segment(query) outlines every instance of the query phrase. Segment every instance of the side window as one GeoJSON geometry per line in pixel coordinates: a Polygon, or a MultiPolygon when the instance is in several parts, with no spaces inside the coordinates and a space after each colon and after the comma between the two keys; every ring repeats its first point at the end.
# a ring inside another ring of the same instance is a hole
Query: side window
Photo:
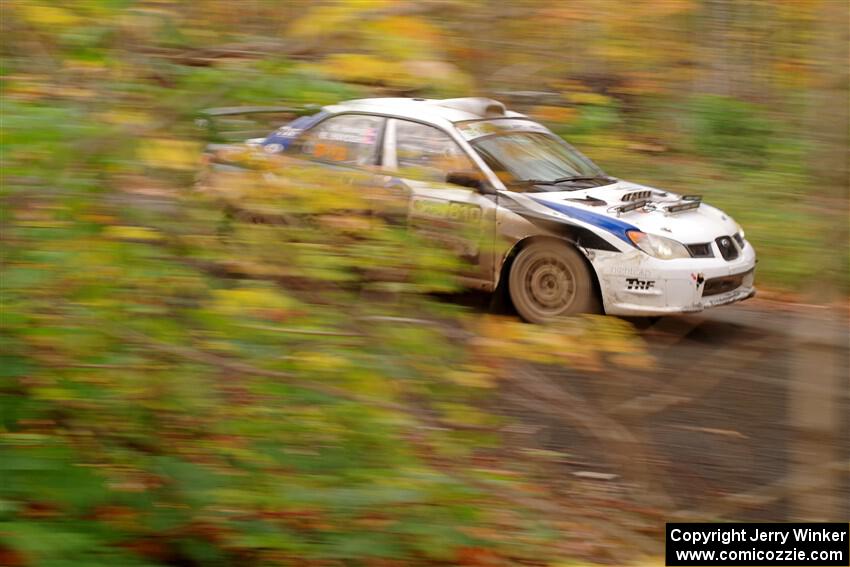
{"type": "Polygon", "coordinates": [[[434,127],[408,121],[398,120],[396,128],[396,158],[399,169],[408,177],[445,182],[448,172],[471,171],[475,169],[474,165],[458,144],[446,133],[434,127]]]}
{"type": "Polygon", "coordinates": [[[377,142],[384,119],[380,117],[350,114],[328,118],[303,134],[294,154],[299,154],[310,159],[356,166],[370,165],[375,163],[377,142]]]}

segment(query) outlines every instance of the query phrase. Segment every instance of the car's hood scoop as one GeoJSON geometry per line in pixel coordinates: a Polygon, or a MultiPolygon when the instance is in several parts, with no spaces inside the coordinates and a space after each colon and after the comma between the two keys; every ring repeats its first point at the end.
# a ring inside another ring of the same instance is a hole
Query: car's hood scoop
{"type": "Polygon", "coordinates": [[[622,225],[629,225],[642,231],[672,237],[684,243],[707,242],[724,235],[734,235],[738,225],[720,210],[703,203],[701,197],[693,195],[682,195],[619,180],[606,186],[575,190],[533,193],[529,196],[539,203],[545,205],[551,203],[551,208],[574,218],[594,223],[593,218],[600,218],[599,226],[607,225],[601,218],[615,219],[622,225]]]}
{"type": "Polygon", "coordinates": [[[659,201],[674,200],[679,196],[649,187],[623,181],[615,181],[617,182],[602,186],[578,190],[569,192],[571,198],[591,198],[604,200],[613,205],[643,201],[657,202],[659,201]]]}
{"type": "Polygon", "coordinates": [[[643,200],[647,200],[651,198],[653,191],[649,190],[642,190],[638,191],[634,191],[625,193],[620,196],[620,200],[624,202],[631,202],[643,200]]]}
{"type": "Polygon", "coordinates": [[[565,200],[569,202],[579,203],[587,206],[598,207],[605,206],[609,203],[601,199],[589,196],[578,198],[569,198],[565,200]]]}

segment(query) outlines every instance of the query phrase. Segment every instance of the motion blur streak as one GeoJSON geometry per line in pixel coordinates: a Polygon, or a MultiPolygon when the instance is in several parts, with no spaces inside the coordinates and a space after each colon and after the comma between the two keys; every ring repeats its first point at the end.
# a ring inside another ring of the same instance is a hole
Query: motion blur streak
{"type": "Polygon", "coordinates": [[[0,349],[0,565],[74,565],[553,565],[632,562],[661,556],[665,520],[845,520],[850,516],[848,356],[848,6],[844,0],[576,0],[571,2],[470,0],[230,1],[122,0],[65,2],[7,0],[0,4],[2,41],[2,329],[0,349]],[[406,205],[373,177],[234,154],[244,167],[209,183],[202,172],[206,145],[265,136],[281,123],[240,116],[213,133],[200,112],[211,107],[277,107],[312,114],[304,105],[375,96],[454,97],[491,96],[543,122],[615,176],[684,194],[700,194],[738,220],[759,254],[759,298],[706,314],[644,322],[585,315],[542,327],[520,323],[502,295],[486,296],[460,289],[463,264],[449,250],[405,228],[406,205]]]}

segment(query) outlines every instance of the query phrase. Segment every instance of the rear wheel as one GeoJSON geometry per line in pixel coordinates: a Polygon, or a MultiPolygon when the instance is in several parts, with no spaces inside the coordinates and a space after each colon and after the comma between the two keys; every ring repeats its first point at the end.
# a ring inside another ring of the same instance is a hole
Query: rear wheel
{"type": "Polygon", "coordinates": [[[519,252],[512,265],[509,277],[509,293],[515,309],[524,320],[534,323],[545,323],[557,317],[579,313],[598,312],[598,302],[595,296],[592,275],[589,267],[578,251],[569,245],[550,241],[539,241],[531,244],[519,252]]]}

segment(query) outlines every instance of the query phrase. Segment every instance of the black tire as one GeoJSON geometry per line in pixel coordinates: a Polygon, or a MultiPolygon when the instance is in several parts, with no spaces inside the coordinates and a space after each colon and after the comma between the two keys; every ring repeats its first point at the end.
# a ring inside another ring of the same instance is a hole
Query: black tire
{"type": "Polygon", "coordinates": [[[508,284],[510,297],[517,312],[526,321],[533,323],[546,323],[558,317],[582,313],[592,313],[599,312],[599,306],[594,287],[593,275],[587,263],[577,250],[568,244],[551,241],[538,241],[530,244],[519,252],[511,267],[508,284]]]}

